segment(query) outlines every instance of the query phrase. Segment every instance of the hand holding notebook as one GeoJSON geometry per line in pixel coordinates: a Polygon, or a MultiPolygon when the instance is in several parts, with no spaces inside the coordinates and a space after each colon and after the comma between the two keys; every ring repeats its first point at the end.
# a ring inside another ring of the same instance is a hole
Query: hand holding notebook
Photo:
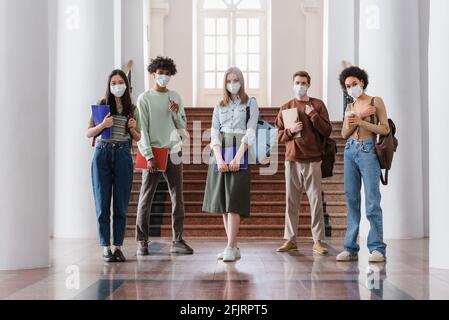
{"type": "MultiPolygon", "coordinates": [[[[152,148],[152,151],[154,156],[153,161],[156,165],[156,168],[153,168],[155,172],[162,172],[162,173],[166,172],[167,168],[168,161],[169,155],[169,149],[165,148],[152,148]]],[[[138,148],[137,152],[136,161],[136,169],[148,170],[149,166],[148,162],[142,154],[138,148]]]]}
{"type": "MultiPolygon", "coordinates": [[[[103,123],[103,122],[108,115],[110,115],[110,106],[108,105],[92,105],[92,114],[94,122],[94,125],[97,126],[103,123]]],[[[101,134],[101,138],[105,140],[113,138],[112,137],[112,132],[111,128],[105,128],[101,134]]]]}
{"type": "MultiPolygon", "coordinates": [[[[234,160],[236,156],[238,151],[238,147],[223,147],[222,150],[222,155],[224,162],[228,165],[234,160]]],[[[240,170],[247,170],[248,168],[248,152],[245,152],[245,153],[244,157],[242,157],[240,165],[240,170]]],[[[215,171],[219,173],[218,165],[215,165],[215,171]]]]}
{"type": "MultiPolygon", "coordinates": [[[[290,130],[296,127],[298,123],[299,119],[299,114],[297,109],[295,108],[290,108],[292,109],[283,110],[282,113],[284,124],[285,129],[290,129],[290,130]]],[[[301,130],[294,135],[295,140],[296,138],[300,138],[302,137],[301,132],[301,130]]]]}

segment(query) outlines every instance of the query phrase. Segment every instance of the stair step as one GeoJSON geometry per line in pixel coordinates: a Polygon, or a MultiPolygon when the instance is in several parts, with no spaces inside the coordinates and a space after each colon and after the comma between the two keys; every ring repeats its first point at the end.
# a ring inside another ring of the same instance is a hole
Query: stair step
{"type": "MultiPolygon", "coordinates": [[[[242,225],[240,229],[239,236],[241,238],[263,238],[282,239],[284,234],[284,226],[276,225],[252,226],[242,225]]],[[[221,239],[226,237],[225,231],[223,225],[208,225],[200,226],[184,225],[184,237],[187,238],[191,237],[212,238],[219,238],[221,239]]],[[[158,226],[150,228],[152,236],[159,236],[165,238],[171,238],[172,234],[171,226],[167,225],[162,226],[158,226]]],[[[298,237],[311,237],[310,225],[299,225],[298,230],[298,237]]],[[[332,238],[342,238],[345,234],[346,228],[342,226],[332,227],[332,238]]],[[[127,226],[126,237],[135,237],[135,226],[127,226]]]]}
{"type": "MultiPolygon", "coordinates": [[[[278,191],[269,190],[265,191],[251,191],[251,202],[260,201],[268,201],[285,202],[286,200],[285,191],[278,191]]],[[[202,201],[204,198],[204,191],[200,190],[195,191],[184,191],[184,201],[202,201]]],[[[345,196],[343,191],[338,191],[334,192],[330,191],[325,193],[325,201],[336,202],[345,202],[345,196]]],[[[159,199],[164,198],[168,200],[170,199],[170,195],[168,190],[161,190],[156,192],[156,197],[159,199]]],[[[138,201],[140,195],[140,191],[132,191],[130,201],[138,201]]],[[[307,201],[307,196],[303,193],[303,199],[307,201]]]]}
{"type": "MultiPolygon", "coordinates": [[[[251,203],[251,211],[260,213],[265,212],[285,212],[285,202],[274,203],[274,202],[257,201],[251,203]]],[[[342,201],[338,202],[339,201],[333,202],[330,201],[326,203],[327,211],[331,212],[340,213],[346,213],[347,211],[345,202],[342,201]]],[[[203,201],[185,201],[184,204],[186,213],[193,212],[202,212],[203,201]]],[[[157,208],[156,212],[157,211],[162,212],[171,212],[172,205],[171,201],[153,201],[153,209],[157,208]]],[[[136,213],[137,209],[138,201],[130,201],[128,208],[128,213],[136,213]]],[[[301,204],[302,211],[306,212],[310,212],[310,207],[308,201],[302,201],[301,204]]]]}
{"type": "MultiPolygon", "coordinates": [[[[273,225],[284,226],[285,220],[285,214],[277,213],[252,213],[250,218],[242,219],[241,221],[241,225],[250,225],[254,226],[267,225],[273,225]]],[[[186,213],[185,220],[185,225],[217,225],[222,224],[223,220],[222,215],[217,214],[217,215],[201,213],[186,213]]],[[[172,221],[172,217],[171,213],[151,213],[151,220],[153,225],[171,225],[172,221]]],[[[329,214],[329,222],[331,226],[346,226],[346,214],[341,214],[335,213],[333,214],[329,214]]],[[[307,225],[311,225],[311,217],[310,213],[300,213],[299,218],[300,224],[307,225]]],[[[136,213],[129,213],[127,216],[128,225],[135,225],[137,216],[136,213]]]]}
{"type": "MultiPolygon", "coordinates": [[[[265,180],[254,180],[251,184],[251,189],[263,191],[264,190],[285,190],[285,181],[265,180]]],[[[184,190],[188,191],[195,190],[200,190],[204,191],[205,185],[205,181],[193,180],[183,180],[184,190]]],[[[343,183],[340,181],[334,181],[326,179],[322,182],[323,187],[323,191],[336,190],[343,190],[343,183]]],[[[142,183],[142,179],[136,179],[133,183],[133,190],[139,190],[142,183]]],[[[164,181],[159,182],[164,186],[168,185],[164,181]]]]}

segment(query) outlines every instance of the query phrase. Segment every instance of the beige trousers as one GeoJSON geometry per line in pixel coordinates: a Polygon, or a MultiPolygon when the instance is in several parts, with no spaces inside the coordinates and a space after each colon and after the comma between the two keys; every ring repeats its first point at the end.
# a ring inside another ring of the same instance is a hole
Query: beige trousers
{"type": "Polygon", "coordinates": [[[305,190],[309,200],[311,211],[311,230],[314,241],[324,240],[325,235],[325,231],[322,201],[322,183],[321,162],[305,163],[293,162],[287,161],[285,164],[286,186],[286,208],[285,231],[284,236],[285,240],[289,240],[295,242],[298,235],[298,229],[299,217],[302,195],[305,190]]]}

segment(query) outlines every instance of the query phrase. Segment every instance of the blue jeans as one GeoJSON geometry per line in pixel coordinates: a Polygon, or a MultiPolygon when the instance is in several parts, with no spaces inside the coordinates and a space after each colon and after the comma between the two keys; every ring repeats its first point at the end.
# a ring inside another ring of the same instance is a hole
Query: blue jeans
{"type": "Polygon", "coordinates": [[[357,141],[349,139],[346,144],[344,156],[344,186],[348,213],[347,218],[347,229],[344,246],[345,250],[353,254],[357,254],[360,248],[357,242],[361,217],[361,184],[363,180],[365,195],[366,216],[370,224],[370,229],[367,240],[370,253],[377,251],[385,255],[386,253],[386,245],[383,241],[383,222],[381,205],[380,180],[381,168],[377,157],[373,140],[357,141]]]}
{"type": "Polygon", "coordinates": [[[111,242],[111,196],[113,199],[113,215],[112,219],[113,223],[113,244],[116,246],[122,246],[124,241],[126,228],[126,216],[132,188],[133,178],[133,160],[131,155],[129,143],[120,143],[98,142],[94,155],[91,168],[93,190],[98,226],[99,237],[101,246],[110,246],[111,242]]]}

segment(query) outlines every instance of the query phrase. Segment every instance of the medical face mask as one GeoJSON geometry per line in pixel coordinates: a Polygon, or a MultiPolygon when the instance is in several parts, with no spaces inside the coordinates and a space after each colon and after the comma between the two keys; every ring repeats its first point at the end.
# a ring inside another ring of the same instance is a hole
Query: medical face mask
{"type": "Polygon", "coordinates": [[[159,86],[163,88],[167,87],[171,79],[171,77],[166,75],[158,75],[157,73],[156,77],[156,81],[159,86]]]}
{"type": "Polygon", "coordinates": [[[118,98],[121,98],[124,94],[127,88],[126,84],[119,84],[121,85],[116,85],[110,86],[110,90],[113,95],[118,98]]]}
{"type": "Polygon", "coordinates": [[[238,82],[231,84],[232,83],[227,84],[227,89],[230,93],[236,95],[234,94],[238,94],[241,88],[241,86],[240,82],[238,82]]]}
{"type": "Polygon", "coordinates": [[[357,99],[362,95],[364,91],[359,84],[347,90],[347,93],[355,99],[357,99]]]}
{"type": "Polygon", "coordinates": [[[301,98],[307,95],[308,87],[303,85],[294,85],[293,90],[295,98],[301,98]]]}

